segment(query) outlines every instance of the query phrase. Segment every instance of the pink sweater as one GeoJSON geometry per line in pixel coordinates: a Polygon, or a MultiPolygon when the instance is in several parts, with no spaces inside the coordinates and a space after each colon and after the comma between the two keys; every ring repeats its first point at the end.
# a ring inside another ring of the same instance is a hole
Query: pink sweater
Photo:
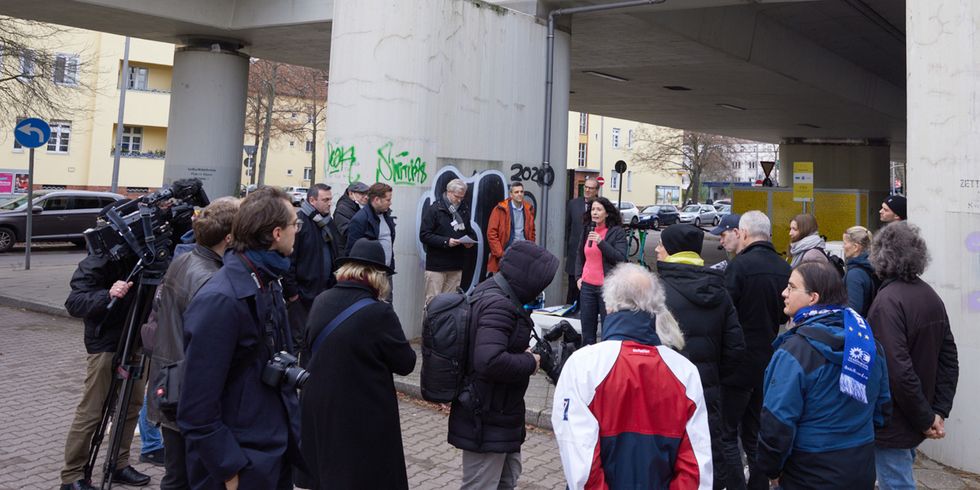
{"type": "MultiPolygon", "coordinates": [[[[599,248],[599,243],[595,242],[590,247],[587,239],[584,245],[584,251],[585,257],[582,274],[582,282],[595,286],[602,286],[604,281],[603,260],[602,252],[599,248]]],[[[595,230],[604,240],[608,229],[604,223],[603,223],[596,226],[595,230]]]]}

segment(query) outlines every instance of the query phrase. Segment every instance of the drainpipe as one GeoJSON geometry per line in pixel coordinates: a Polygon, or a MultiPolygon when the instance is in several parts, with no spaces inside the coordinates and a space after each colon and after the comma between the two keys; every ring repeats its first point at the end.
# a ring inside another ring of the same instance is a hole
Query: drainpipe
{"type": "MultiPolygon", "coordinates": [[[[667,0],[633,0],[614,3],[567,8],[552,10],[548,15],[546,81],[544,128],[544,138],[542,168],[542,173],[550,171],[552,112],[553,90],[554,51],[555,18],[560,16],[611,10],[663,3],[667,0]]],[[[548,206],[550,185],[543,185],[542,205],[543,209],[540,246],[547,248],[548,226],[548,206]]]]}

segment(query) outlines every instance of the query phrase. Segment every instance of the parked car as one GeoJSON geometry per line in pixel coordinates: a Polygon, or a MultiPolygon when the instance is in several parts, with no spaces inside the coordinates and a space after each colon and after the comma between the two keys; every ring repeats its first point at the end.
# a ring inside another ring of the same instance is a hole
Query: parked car
{"type": "MultiPolygon", "coordinates": [[[[116,193],[72,190],[64,191],[40,191],[35,194],[32,210],[32,241],[69,241],[79,246],[85,245],[83,231],[96,225],[96,217],[103,208],[125,197],[116,193]]],[[[5,252],[18,243],[26,240],[26,220],[28,205],[26,194],[0,204],[0,252],[5,252]]]]}
{"type": "Polygon", "coordinates": [[[614,201],[613,203],[620,211],[623,223],[625,224],[636,225],[639,220],[639,210],[633,202],[623,201],[618,203],[614,201]]]}
{"type": "Polygon", "coordinates": [[[704,204],[691,204],[684,207],[680,214],[680,222],[685,223],[692,223],[696,226],[709,225],[717,225],[721,219],[713,205],[704,204]]]}
{"type": "Polygon", "coordinates": [[[639,215],[639,221],[637,225],[639,228],[648,229],[659,230],[661,226],[666,226],[679,222],[680,214],[676,207],[672,205],[667,204],[665,205],[654,205],[646,207],[639,215]]]}
{"type": "Polygon", "coordinates": [[[307,196],[308,188],[302,187],[287,186],[283,190],[289,195],[294,206],[300,206],[303,200],[305,200],[307,196]]]}
{"type": "Polygon", "coordinates": [[[731,205],[731,199],[725,198],[717,200],[713,202],[713,204],[716,208],[721,205],[731,205]]]}

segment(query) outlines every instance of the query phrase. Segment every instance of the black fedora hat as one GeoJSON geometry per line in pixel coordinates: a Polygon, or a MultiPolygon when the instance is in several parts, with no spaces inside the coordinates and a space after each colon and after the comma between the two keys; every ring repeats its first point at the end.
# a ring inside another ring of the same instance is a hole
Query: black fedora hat
{"type": "Polygon", "coordinates": [[[352,262],[360,263],[376,267],[383,270],[389,274],[395,273],[385,262],[385,256],[384,249],[380,242],[366,238],[361,238],[356,241],[353,246],[349,255],[344,257],[339,258],[335,261],[338,267],[347,263],[352,262]]]}

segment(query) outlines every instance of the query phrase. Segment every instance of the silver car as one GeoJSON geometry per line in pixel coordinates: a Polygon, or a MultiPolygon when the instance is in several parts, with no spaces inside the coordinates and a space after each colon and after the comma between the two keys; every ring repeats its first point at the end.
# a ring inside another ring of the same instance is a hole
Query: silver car
{"type": "Polygon", "coordinates": [[[720,221],[720,217],[717,211],[713,206],[705,204],[692,204],[685,206],[680,212],[680,223],[691,223],[699,227],[703,225],[709,225],[716,226],[720,221]]]}
{"type": "Polygon", "coordinates": [[[620,211],[623,223],[626,224],[636,225],[638,223],[640,211],[634,203],[626,201],[618,202],[612,202],[620,211]]]}

